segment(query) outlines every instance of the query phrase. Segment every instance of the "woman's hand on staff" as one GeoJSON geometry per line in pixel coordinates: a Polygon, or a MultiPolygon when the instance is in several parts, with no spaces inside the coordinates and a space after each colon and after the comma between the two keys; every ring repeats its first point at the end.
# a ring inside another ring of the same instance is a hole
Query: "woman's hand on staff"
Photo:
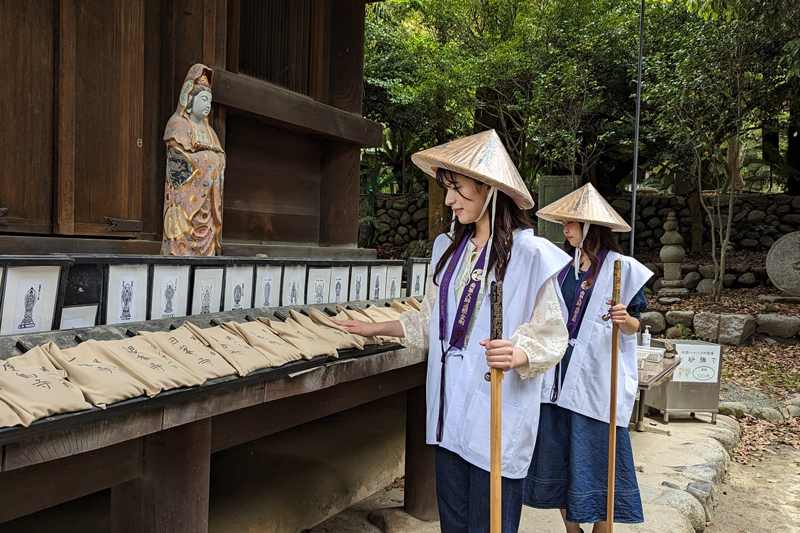
{"type": "Polygon", "coordinates": [[[513,347],[510,341],[502,339],[487,339],[479,343],[486,349],[487,365],[491,368],[497,368],[503,371],[507,371],[524,366],[528,364],[528,357],[522,349],[513,347]]]}
{"type": "MultiPolygon", "coordinates": [[[[639,321],[628,314],[626,306],[620,303],[611,307],[609,312],[611,320],[613,324],[618,324],[622,333],[628,335],[634,334],[639,329],[639,321]]],[[[610,306],[613,302],[610,300],[605,303],[610,306]]]]}

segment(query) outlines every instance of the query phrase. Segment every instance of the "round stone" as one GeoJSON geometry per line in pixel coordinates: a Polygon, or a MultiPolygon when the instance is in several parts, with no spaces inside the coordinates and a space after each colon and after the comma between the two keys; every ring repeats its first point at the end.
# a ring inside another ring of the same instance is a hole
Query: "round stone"
{"type": "Polygon", "coordinates": [[[678,245],[665,245],[661,248],[660,255],[660,259],[665,263],[680,263],[684,260],[685,256],[685,251],[683,247],[678,245]]]}
{"type": "Polygon", "coordinates": [[[782,237],[775,242],[770,249],[766,261],[766,267],[769,278],[776,287],[790,295],[800,296],[800,253],[800,232],[793,232],[782,237]]]}

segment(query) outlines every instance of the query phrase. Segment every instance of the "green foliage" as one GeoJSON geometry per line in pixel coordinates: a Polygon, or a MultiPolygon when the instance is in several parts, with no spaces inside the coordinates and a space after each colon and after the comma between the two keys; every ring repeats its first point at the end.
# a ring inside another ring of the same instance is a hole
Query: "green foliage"
{"type": "Polygon", "coordinates": [[[679,331],[682,339],[688,340],[697,339],[696,335],[692,331],[692,330],[688,328],[683,324],[680,323],[675,326],[679,331]]]}
{"type": "MultiPolygon", "coordinates": [[[[576,185],[590,180],[604,192],[631,180],[639,3],[608,0],[389,0],[366,5],[364,115],[388,128],[383,148],[365,152],[365,159],[380,160],[380,178],[406,192],[426,186],[426,177],[409,164],[410,153],[490,127],[495,128],[531,188],[541,175],[572,174],[576,185]]],[[[655,0],[646,2],[643,99],[640,144],[640,175],[647,175],[646,185],[672,192],[682,182],[699,180],[702,189],[771,187],[793,171],[779,152],[766,161],[759,155],[762,125],[768,122],[784,133],[788,126],[787,102],[800,93],[792,74],[800,71],[800,3],[795,0],[655,0]]]]}

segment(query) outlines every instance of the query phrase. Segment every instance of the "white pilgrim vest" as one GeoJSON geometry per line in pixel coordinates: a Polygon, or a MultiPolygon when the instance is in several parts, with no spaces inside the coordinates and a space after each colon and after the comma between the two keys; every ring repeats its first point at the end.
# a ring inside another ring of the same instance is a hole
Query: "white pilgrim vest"
{"type": "MultiPolygon", "coordinates": [[[[621,302],[627,306],[638,291],[653,274],[650,270],[634,259],[614,252],[609,252],[598,275],[589,301],[586,308],[563,383],[556,404],[577,413],[608,423],[610,416],[610,398],[612,321],[602,321],[602,316],[608,312],[609,307],[605,302],[612,299],[614,261],[621,258],[621,302]]],[[[632,411],[638,386],[638,371],[636,361],[636,334],[626,335],[620,332],[618,359],[617,426],[627,427],[632,411]]],[[[555,368],[544,374],[541,397],[542,402],[551,403],[550,396],[555,374],[555,368]]]]}
{"type": "MultiPolygon", "coordinates": [[[[427,383],[427,423],[426,440],[428,444],[437,444],[457,454],[470,463],[486,471],[490,471],[490,383],[483,378],[489,368],[486,363],[485,349],[478,343],[490,337],[490,291],[487,290],[465,347],[461,350],[453,348],[447,356],[446,373],[445,411],[442,442],[436,441],[440,397],[442,344],[439,339],[439,294],[429,322],[429,349],[427,383]]],[[[503,339],[509,339],[520,325],[529,322],[533,312],[536,297],[542,284],[560,271],[571,258],[550,242],[534,235],[532,230],[515,231],[511,256],[503,284],[503,339]]],[[[542,376],[524,379],[515,371],[505,373],[502,388],[502,476],[510,478],[525,478],[531,459],[537,434],[542,376]]],[[[447,350],[458,303],[454,281],[448,292],[447,320],[444,346],[447,350]]],[[[436,265],[450,241],[444,233],[434,243],[432,266],[436,265]]],[[[455,271],[459,272],[461,257],[455,271]]]]}

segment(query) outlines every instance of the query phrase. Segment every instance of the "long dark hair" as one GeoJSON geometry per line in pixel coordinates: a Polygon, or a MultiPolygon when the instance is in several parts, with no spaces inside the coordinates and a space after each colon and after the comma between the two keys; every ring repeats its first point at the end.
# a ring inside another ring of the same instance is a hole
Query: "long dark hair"
{"type": "MultiPolygon", "coordinates": [[[[518,207],[509,196],[497,190],[497,196],[495,221],[493,232],[492,248],[490,254],[488,270],[494,268],[496,280],[502,281],[506,272],[511,253],[513,242],[513,231],[519,228],[523,229],[532,228],[526,212],[518,207]]],[[[456,218],[452,242],[444,253],[436,266],[434,279],[438,280],[439,276],[446,266],[448,261],[455,253],[458,247],[465,237],[475,232],[475,223],[463,225],[456,218]]],[[[451,171],[441,168],[437,170],[436,181],[440,187],[446,188],[455,184],[455,177],[451,171]]],[[[491,216],[492,205],[487,208],[487,213],[491,216]]],[[[467,199],[461,192],[457,191],[459,195],[467,199]]]]}
{"type": "MultiPolygon", "coordinates": [[[[582,247],[582,253],[589,258],[592,272],[586,281],[588,285],[592,285],[598,273],[599,260],[598,255],[599,251],[604,249],[626,255],[619,245],[615,236],[609,227],[592,224],[588,231],[582,247]]],[[[570,244],[568,239],[565,238],[564,249],[568,254],[573,255],[575,248],[570,244]]],[[[580,223],[582,232],[584,224],[580,223]]]]}

